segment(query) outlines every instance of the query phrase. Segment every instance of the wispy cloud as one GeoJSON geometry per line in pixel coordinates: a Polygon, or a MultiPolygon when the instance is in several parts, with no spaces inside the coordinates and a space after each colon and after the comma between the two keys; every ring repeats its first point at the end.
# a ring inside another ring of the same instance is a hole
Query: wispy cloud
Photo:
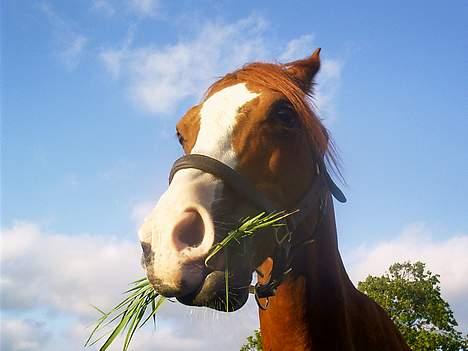
{"type": "MultiPolygon", "coordinates": [[[[316,46],[313,34],[305,34],[286,43],[284,49],[273,47],[269,43],[269,26],[262,17],[253,15],[233,23],[214,22],[206,21],[191,38],[161,47],[148,46],[132,48],[133,35],[127,37],[121,47],[101,51],[99,57],[108,72],[115,78],[124,78],[128,83],[130,96],[134,103],[146,112],[157,115],[166,115],[172,113],[181,102],[187,99],[195,100],[200,97],[209,84],[218,77],[250,61],[261,60],[278,60],[285,62],[301,58],[311,54],[316,46]]],[[[335,101],[341,79],[342,60],[325,58],[318,79],[318,88],[316,92],[316,102],[321,115],[330,121],[336,118],[335,101]]]]}
{"type": "MultiPolygon", "coordinates": [[[[327,123],[331,123],[337,118],[336,105],[336,101],[341,82],[341,75],[343,64],[343,60],[329,58],[324,49],[322,56],[321,68],[316,78],[317,88],[314,94],[316,104],[320,117],[324,119],[327,123]]],[[[280,56],[280,60],[283,62],[293,61],[310,55],[319,46],[316,42],[314,34],[305,34],[288,42],[284,51],[280,56]]]]}
{"type": "Polygon", "coordinates": [[[113,76],[118,76],[123,70],[129,82],[129,90],[132,100],[145,111],[155,114],[167,114],[173,112],[178,104],[185,99],[199,97],[215,78],[251,60],[266,57],[267,52],[263,35],[266,26],[263,18],[252,16],[234,23],[228,24],[217,22],[206,22],[191,40],[185,40],[160,48],[150,47],[131,48],[125,45],[121,48],[101,51],[100,57],[106,68],[113,76]]]}
{"type": "Polygon", "coordinates": [[[460,234],[447,237],[443,240],[435,240],[429,228],[420,222],[407,226],[395,239],[383,241],[371,246],[363,245],[350,252],[345,253],[345,260],[349,265],[350,276],[354,282],[362,281],[369,275],[382,275],[392,263],[407,261],[421,261],[426,263],[428,268],[433,272],[440,274],[441,288],[442,293],[455,310],[455,315],[461,325],[468,328],[468,302],[466,298],[468,294],[468,255],[468,234],[460,234]]]}
{"type": "Polygon", "coordinates": [[[75,68],[78,64],[82,54],[87,42],[87,38],[81,35],[76,35],[73,39],[69,44],[69,45],[64,47],[62,51],[60,52],[60,56],[62,60],[67,67],[71,69],[75,68]]]}
{"type": "Polygon", "coordinates": [[[280,54],[279,59],[282,62],[287,62],[299,59],[305,57],[309,55],[313,52],[314,48],[314,43],[315,35],[311,34],[304,34],[297,38],[292,39],[287,43],[284,51],[280,54]]]}
{"type": "Polygon", "coordinates": [[[333,123],[338,118],[337,111],[337,99],[342,79],[342,70],[344,61],[337,59],[324,59],[322,62],[321,69],[318,74],[316,80],[318,83],[315,95],[316,104],[320,117],[324,119],[326,123],[333,123]]]}
{"type": "Polygon", "coordinates": [[[131,46],[133,42],[135,34],[135,26],[130,26],[122,43],[118,48],[102,50],[99,54],[99,58],[106,69],[112,76],[115,79],[119,78],[121,73],[122,67],[127,68],[126,65],[132,56],[131,51],[131,46]]]}
{"type": "Polygon", "coordinates": [[[155,16],[159,8],[160,4],[158,0],[130,0],[130,5],[133,10],[138,14],[144,16],[155,16]]]}
{"type": "Polygon", "coordinates": [[[131,214],[131,219],[134,221],[138,228],[140,227],[144,220],[146,216],[148,216],[153,208],[155,207],[156,203],[155,201],[144,201],[142,202],[137,203],[132,207],[131,214]]]}
{"type": "Polygon", "coordinates": [[[126,53],[125,50],[108,50],[101,52],[99,56],[105,66],[107,70],[112,76],[114,78],[119,78],[120,74],[122,62],[126,53]]]}
{"type": "Polygon", "coordinates": [[[113,16],[116,12],[116,11],[111,1],[107,0],[94,0],[92,4],[92,9],[107,16],[113,16]]]}
{"type": "Polygon", "coordinates": [[[52,29],[52,34],[56,49],[55,53],[60,60],[65,66],[67,68],[71,70],[75,69],[79,64],[88,41],[86,37],[73,28],[73,23],[62,16],[47,2],[44,2],[39,5],[39,9],[45,16],[52,29]]]}
{"type": "Polygon", "coordinates": [[[148,17],[152,18],[158,15],[160,8],[160,0],[93,0],[92,5],[92,9],[96,12],[100,13],[108,17],[114,16],[116,13],[122,12],[128,15],[135,15],[141,17],[148,17]]]}

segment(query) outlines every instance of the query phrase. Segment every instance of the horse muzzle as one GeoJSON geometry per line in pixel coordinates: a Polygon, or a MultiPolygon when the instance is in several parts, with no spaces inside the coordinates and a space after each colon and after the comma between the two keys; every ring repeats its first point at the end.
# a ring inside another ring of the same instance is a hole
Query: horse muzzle
{"type": "Polygon", "coordinates": [[[227,311],[231,312],[240,309],[247,301],[249,293],[249,289],[250,279],[244,281],[244,284],[239,284],[240,282],[236,281],[234,286],[229,286],[228,298],[226,301],[226,290],[225,271],[213,271],[206,276],[203,282],[197,290],[189,294],[183,296],[177,297],[178,301],[186,305],[207,307],[221,311],[227,311]]]}

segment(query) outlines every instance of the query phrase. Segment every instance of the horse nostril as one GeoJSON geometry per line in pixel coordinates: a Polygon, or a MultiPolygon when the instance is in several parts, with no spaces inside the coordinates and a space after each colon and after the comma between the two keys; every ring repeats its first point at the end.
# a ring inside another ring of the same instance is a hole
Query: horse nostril
{"type": "Polygon", "coordinates": [[[175,227],[173,233],[174,242],[179,250],[181,250],[187,247],[196,247],[200,245],[203,240],[205,230],[203,220],[200,215],[198,211],[194,210],[186,210],[182,215],[179,221],[175,227]]]}

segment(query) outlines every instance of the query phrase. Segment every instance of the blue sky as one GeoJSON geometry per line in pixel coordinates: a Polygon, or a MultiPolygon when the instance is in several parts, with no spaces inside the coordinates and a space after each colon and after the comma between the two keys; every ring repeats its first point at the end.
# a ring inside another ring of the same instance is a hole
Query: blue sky
{"type": "MultiPolygon", "coordinates": [[[[461,297],[468,292],[464,278],[468,264],[462,253],[467,247],[466,199],[468,195],[468,124],[466,120],[466,51],[464,19],[466,12],[460,0],[446,7],[435,1],[384,2],[277,1],[197,1],[131,0],[93,0],[80,2],[42,1],[2,1],[2,108],[1,222],[3,241],[2,275],[15,287],[25,283],[20,279],[27,257],[33,257],[50,287],[41,287],[58,296],[69,287],[63,277],[46,273],[48,267],[67,263],[45,256],[47,242],[59,250],[73,243],[78,247],[67,254],[77,262],[88,259],[86,252],[97,255],[96,267],[81,270],[82,285],[106,275],[104,269],[123,262],[105,255],[105,244],[126,256],[124,263],[137,262],[136,229],[141,219],[165,188],[170,164],[181,152],[173,132],[176,121],[215,78],[251,60],[293,60],[311,53],[317,47],[322,47],[323,69],[318,79],[317,105],[339,148],[347,184],[343,188],[350,202],[336,205],[340,245],[351,275],[355,281],[370,273],[379,273],[395,259],[423,259],[441,276],[443,291],[467,331],[468,307],[461,297]]],[[[63,340],[70,330],[78,330],[73,337],[85,334],[79,327],[93,319],[81,307],[69,308],[47,298],[39,299],[35,307],[9,300],[7,296],[1,310],[8,322],[3,332],[12,350],[18,349],[15,331],[31,328],[38,349],[51,340],[63,340]],[[63,334],[51,332],[51,327],[65,321],[63,334]]],[[[175,326],[185,311],[167,312],[164,334],[146,335],[147,340],[167,340],[167,349],[183,349],[182,329],[175,326]]],[[[248,318],[247,329],[256,325],[255,314],[253,310],[229,319],[219,315],[227,329],[236,318],[248,318]]],[[[76,288],[71,303],[89,300],[93,293],[76,288]]],[[[126,267],[118,278],[124,285],[139,269],[126,267]]],[[[244,335],[239,334],[234,349],[238,348],[244,335]]],[[[95,297],[101,301],[112,299],[105,295],[95,297]]],[[[116,282],[113,290],[121,290],[116,282]]]]}

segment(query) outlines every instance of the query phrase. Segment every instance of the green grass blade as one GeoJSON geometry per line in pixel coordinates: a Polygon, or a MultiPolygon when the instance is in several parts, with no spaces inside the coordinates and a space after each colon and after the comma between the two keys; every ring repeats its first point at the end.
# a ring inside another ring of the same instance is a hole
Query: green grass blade
{"type": "Polygon", "coordinates": [[[155,303],[155,299],[152,300],[152,304],[151,308],[152,308],[151,312],[143,322],[141,323],[140,328],[147,323],[149,319],[153,318],[153,322],[155,326],[156,322],[155,317],[157,311],[162,304],[165,300],[165,298],[161,296],[160,297],[157,303],[155,303]]]}
{"type": "Polygon", "coordinates": [[[127,334],[125,339],[124,342],[123,351],[127,351],[128,347],[136,329],[137,329],[139,323],[143,317],[144,314],[147,306],[143,306],[144,302],[141,302],[138,307],[136,312],[133,314],[130,325],[127,330],[127,334]]]}
{"type": "Polygon", "coordinates": [[[208,266],[209,261],[218,253],[229,246],[234,242],[239,243],[241,239],[252,235],[258,230],[273,226],[284,226],[285,224],[280,222],[288,217],[298,212],[298,210],[290,212],[283,211],[268,213],[263,212],[253,217],[248,217],[243,219],[239,227],[231,231],[218,243],[212,247],[205,260],[205,265],[208,266]]]}
{"type": "MultiPolygon", "coordinates": [[[[158,310],[166,299],[156,293],[146,277],[134,281],[130,283],[130,288],[124,292],[125,297],[108,312],[103,311],[95,306],[92,306],[100,315],[94,327],[85,343],[86,347],[94,345],[99,341],[105,338],[107,338],[99,350],[104,351],[112,344],[118,335],[125,334],[125,338],[123,344],[123,350],[127,351],[136,331],[144,325],[152,318],[155,326],[156,322],[155,316],[158,310]],[[116,322],[115,327],[108,332],[108,327],[116,322]]],[[[280,227],[286,225],[281,221],[298,211],[290,212],[280,211],[267,214],[263,212],[251,217],[247,217],[242,220],[237,228],[229,232],[220,242],[213,246],[205,260],[206,266],[212,258],[221,251],[225,250],[225,295],[226,311],[229,311],[230,306],[229,299],[229,273],[230,275],[228,248],[234,243],[240,244],[242,239],[252,236],[257,231],[269,227],[280,227]]]]}
{"type": "Polygon", "coordinates": [[[134,286],[126,291],[127,296],[107,313],[95,306],[93,306],[101,315],[85,343],[86,347],[94,345],[103,338],[107,337],[99,350],[104,351],[112,344],[117,336],[122,333],[126,333],[123,346],[123,351],[128,350],[132,339],[137,329],[145,324],[151,317],[155,318],[155,314],[165,299],[156,293],[153,289],[147,278],[142,278],[130,283],[134,286]],[[98,336],[102,331],[117,320],[117,325],[110,331],[98,336]],[[150,307],[150,312],[148,318],[144,319],[145,314],[148,310],[150,307]]]}
{"type": "Polygon", "coordinates": [[[225,252],[225,268],[224,272],[225,282],[225,296],[226,312],[229,312],[229,263],[228,250],[226,247],[225,252]]]}
{"type": "Polygon", "coordinates": [[[105,351],[124,328],[128,321],[131,317],[131,314],[127,313],[126,313],[112,332],[108,338],[98,351],[105,351]]]}
{"type": "Polygon", "coordinates": [[[91,307],[98,311],[99,312],[103,315],[107,315],[104,311],[100,309],[96,306],[91,304],[91,307]]]}

